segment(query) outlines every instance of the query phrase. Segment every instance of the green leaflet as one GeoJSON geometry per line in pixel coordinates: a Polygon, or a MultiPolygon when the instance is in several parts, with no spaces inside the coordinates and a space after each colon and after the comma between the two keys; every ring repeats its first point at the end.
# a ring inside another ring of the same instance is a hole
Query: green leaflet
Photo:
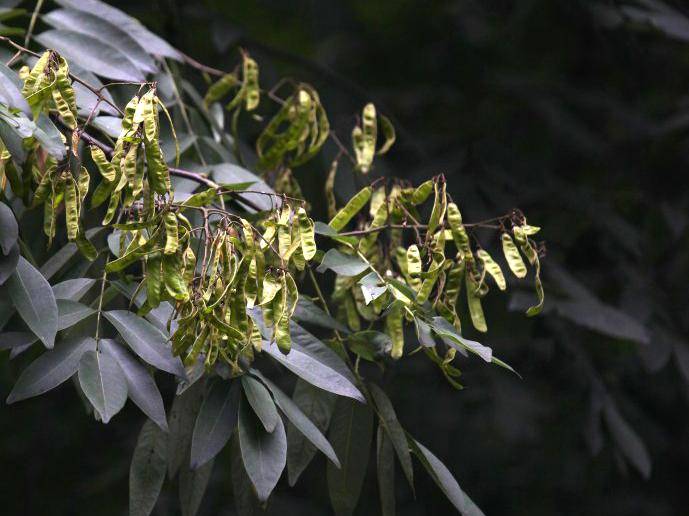
{"type": "Polygon", "coordinates": [[[503,253],[510,269],[517,278],[524,278],[527,273],[527,269],[515,244],[510,235],[506,232],[501,235],[503,253]]]}
{"type": "Polygon", "coordinates": [[[467,271],[465,275],[467,299],[467,302],[472,322],[472,323],[476,330],[483,332],[487,332],[487,327],[484,314],[482,307],[481,300],[477,292],[478,284],[473,278],[471,273],[467,271]]]}
{"type": "Polygon", "coordinates": [[[74,179],[70,176],[65,185],[65,193],[64,197],[65,201],[65,215],[68,239],[74,241],[79,231],[79,223],[78,212],[79,212],[77,196],[77,188],[74,179]]]}
{"type": "Polygon", "coordinates": [[[164,251],[165,255],[170,255],[176,253],[179,247],[178,234],[178,227],[177,218],[175,214],[171,212],[166,212],[163,218],[165,228],[166,240],[164,251]]]}
{"type": "Polygon", "coordinates": [[[339,231],[344,228],[351,219],[361,210],[371,197],[372,193],[372,188],[368,186],[357,193],[331,220],[328,225],[337,231],[339,231]]]}
{"type": "Polygon", "coordinates": [[[427,180],[416,188],[412,194],[412,198],[411,199],[413,204],[417,205],[421,204],[427,200],[433,190],[434,182],[433,180],[427,180]]]}
{"type": "Polygon", "coordinates": [[[506,281],[503,273],[500,267],[486,251],[482,249],[477,251],[477,256],[482,263],[485,271],[494,279],[499,289],[504,291],[506,288],[506,281]]]}
{"type": "Polygon", "coordinates": [[[355,126],[352,132],[352,139],[358,170],[365,174],[368,173],[372,165],[374,157],[377,137],[377,129],[376,110],[374,104],[370,103],[363,108],[361,126],[355,126]]]}
{"type": "Polygon", "coordinates": [[[305,260],[310,261],[315,256],[317,249],[315,241],[314,225],[313,220],[309,218],[306,210],[302,207],[300,207],[297,212],[302,252],[305,260]]]}
{"type": "Polygon", "coordinates": [[[446,184],[443,180],[441,184],[437,180],[434,184],[434,189],[435,195],[433,207],[427,228],[428,234],[432,234],[439,225],[443,223],[444,218],[447,207],[446,184]]]}
{"type": "Polygon", "coordinates": [[[388,314],[385,319],[385,328],[392,341],[391,356],[394,359],[398,359],[403,355],[404,341],[403,319],[404,311],[404,304],[400,301],[394,301],[389,309],[388,314]]]}
{"type": "Polygon", "coordinates": [[[238,85],[239,81],[235,74],[226,74],[210,86],[203,100],[204,104],[207,108],[213,103],[218,101],[227,94],[228,94],[230,90],[238,85]]]}
{"type": "Polygon", "coordinates": [[[394,127],[391,121],[385,116],[381,115],[380,120],[381,129],[385,140],[382,146],[378,149],[377,154],[382,155],[388,152],[395,142],[396,140],[396,135],[394,127]]]}
{"type": "Polygon", "coordinates": [[[179,301],[187,301],[189,297],[187,287],[182,274],[183,266],[180,252],[172,255],[164,255],[162,259],[163,265],[163,271],[164,283],[167,291],[170,296],[179,301]]]}

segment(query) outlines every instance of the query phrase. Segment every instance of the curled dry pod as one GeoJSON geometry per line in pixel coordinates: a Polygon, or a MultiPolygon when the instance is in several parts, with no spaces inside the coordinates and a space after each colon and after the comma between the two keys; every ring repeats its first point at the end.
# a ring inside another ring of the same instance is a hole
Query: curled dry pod
{"type": "Polygon", "coordinates": [[[503,253],[510,269],[517,278],[523,278],[526,276],[527,272],[526,266],[514,242],[509,234],[505,232],[501,236],[503,253]]]}
{"type": "Polygon", "coordinates": [[[331,220],[328,224],[337,231],[339,231],[344,228],[347,224],[365,205],[371,197],[372,193],[372,188],[368,186],[361,190],[353,197],[349,201],[331,220]]]}

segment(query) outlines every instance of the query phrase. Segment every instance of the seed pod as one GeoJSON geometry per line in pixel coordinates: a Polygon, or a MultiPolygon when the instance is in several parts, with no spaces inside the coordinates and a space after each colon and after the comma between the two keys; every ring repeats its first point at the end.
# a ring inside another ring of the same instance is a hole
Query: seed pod
{"type": "Polygon", "coordinates": [[[334,160],[331,165],[325,184],[325,193],[327,204],[328,217],[331,218],[335,217],[336,213],[336,201],[334,193],[334,183],[338,165],[338,161],[334,160]]]}
{"type": "Polygon", "coordinates": [[[427,180],[415,189],[412,195],[412,204],[417,205],[421,204],[427,200],[433,190],[434,184],[434,180],[427,180]]]}
{"type": "Polygon", "coordinates": [[[159,254],[148,257],[146,264],[146,282],[147,302],[150,307],[155,308],[160,305],[163,282],[162,261],[159,254]]]}
{"type": "Polygon", "coordinates": [[[506,281],[503,273],[500,267],[486,251],[482,249],[477,251],[477,256],[482,263],[485,271],[494,279],[499,289],[504,291],[506,288],[506,281]]]}
{"type": "Polygon", "coordinates": [[[251,111],[257,108],[260,102],[259,69],[257,63],[252,59],[246,55],[244,55],[243,64],[243,71],[245,107],[247,111],[251,111]]]}
{"type": "Polygon", "coordinates": [[[449,306],[455,308],[459,294],[461,290],[462,282],[464,281],[465,265],[464,260],[460,258],[451,268],[448,275],[445,287],[445,295],[449,306]]]}
{"type": "Polygon", "coordinates": [[[444,218],[447,207],[446,184],[444,181],[440,184],[437,180],[434,184],[434,189],[435,195],[433,207],[427,229],[427,234],[432,234],[439,225],[443,223],[444,218]]]}
{"type": "Polygon", "coordinates": [[[264,278],[262,293],[259,304],[263,306],[273,301],[273,300],[280,289],[282,284],[272,273],[267,273],[264,278]]]}
{"type": "Polygon", "coordinates": [[[237,77],[233,74],[225,74],[217,81],[210,86],[203,100],[204,104],[207,108],[213,103],[218,101],[228,93],[233,88],[239,84],[237,77]]]}
{"type": "Polygon", "coordinates": [[[377,124],[375,107],[371,102],[363,108],[362,116],[361,127],[357,126],[352,130],[352,138],[358,170],[365,174],[369,172],[374,159],[377,134],[377,124]]]}
{"type": "Polygon", "coordinates": [[[482,307],[481,300],[477,293],[478,285],[471,274],[468,270],[465,276],[467,298],[467,302],[471,317],[472,323],[476,330],[483,332],[487,332],[487,327],[484,314],[482,307]]]}
{"type": "Polygon", "coordinates": [[[344,228],[351,219],[361,210],[371,197],[372,193],[372,188],[368,186],[359,191],[354,197],[352,197],[349,201],[331,220],[328,224],[337,231],[339,231],[344,228]]]}
{"type": "Polygon", "coordinates": [[[143,106],[142,111],[145,138],[150,142],[154,142],[158,140],[159,129],[158,106],[153,90],[149,90],[141,99],[140,104],[143,106]]]}
{"type": "Polygon", "coordinates": [[[97,258],[98,253],[95,247],[86,237],[81,228],[75,240],[76,245],[79,250],[88,260],[93,261],[97,258]]]}
{"type": "Polygon", "coordinates": [[[170,180],[168,167],[163,157],[162,152],[157,142],[144,141],[146,159],[148,167],[148,176],[151,187],[154,192],[161,194],[166,194],[170,189],[170,180]]]}
{"type": "Polygon", "coordinates": [[[354,331],[359,331],[361,327],[359,315],[356,306],[355,301],[350,292],[346,292],[348,293],[344,299],[344,307],[347,323],[350,329],[354,331]]]}
{"type": "Polygon", "coordinates": [[[114,217],[121,198],[121,192],[118,191],[113,193],[110,198],[109,204],[107,209],[106,214],[102,222],[103,225],[107,225],[111,222],[114,217]]]}
{"type": "Polygon", "coordinates": [[[182,276],[182,262],[180,253],[169,255],[164,255],[162,259],[163,265],[163,274],[165,287],[169,295],[173,298],[179,301],[186,301],[189,299],[189,295],[186,284],[182,276]]]}
{"type": "Polygon", "coordinates": [[[403,303],[399,301],[393,302],[385,319],[385,328],[392,341],[391,356],[394,359],[398,359],[403,355],[404,347],[403,317],[404,311],[404,307],[403,303]]]}
{"type": "Polygon", "coordinates": [[[128,184],[134,195],[137,196],[141,191],[143,185],[137,184],[137,153],[138,145],[132,143],[121,163],[121,168],[124,174],[126,175],[128,184]]]}
{"type": "Polygon", "coordinates": [[[61,90],[57,87],[52,89],[51,94],[54,103],[58,113],[67,127],[73,130],[78,126],[74,114],[70,109],[68,103],[65,99],[61,90]]]}
{"type": "Polygon", "coordinates": [[[56,165],[52,165],[46,170],[34,192],[34,196],[32,200],[32,207],[38,206],[47,200],[52,190],[52,178],[54,173],[56,169],[56,165]]]}
{"type": "Polygon", "coordinates": [[[422,268],[421,263],[420,253],[417,245],[413,244],[407,249],[406,253],[407,273],[411,276],[418,276],[421,272],[422,268]]]}
{"type": "Polygon", "coordinates": [[[517,278],[524,278],[527,273],[527,269],[515,244],[511,237],[508,233],[503,233],[501,236],[503,253],[510,269],[517,278]]]}
{"type": "Polygon", "coordinates": [[[317,249],[315,241],[314,223],[308,216],[304,208],[300,207],[297,212],[299,224],[299,230],[301,241],[301,247],[304,259],[310,261],[316,253],[317,249]]]}
{"type": "Polygon", "coordinates": [[[74,241],[79,231],[78,204],[77,189],[74,179],[70,176],[65,185],[65,214],[68,239],[74,241]]]}
{"type": "Polygon", "coordinates": [[[177,218],[174,213],[167,211],[163,217],[165,227],[166,239],[164,251],[164,254],[168,255],[175,254],[177,251],[179,246],[178,235],[178,227],[177,218]]]}
{"type": "Polygon", "coordinates": [[[55,235],[55,203],[54,198],[55,194],[53,188],[50,195],[44,204],[44,221],[43,228],[44,232],[48,237],[50,244],[55,235]]]}
{"type": "Polygon", "coordinates": [[[81,166],[79,175],[77,179],[77,186],[79,201],[79,213],[81,213],[81,207],[89,190],[90,184],[90,175],[87,169],[83,166],[81,166]]]}
{"type": "Polygon", "coordinates": [[[384,142],[382,146],[378,149],[377,154],[382,155],[388,152],[395,142],[396,138],[395,130],[393,125],[391,121],[386,117],[381,114],[380,119],[381,128],[384,138],[384,142]]]}
{"type": "MultiPolygon", "coordinates": [[[[388,207],[386,202],[385,202],[379,206],[368,229],[378,228],[384,226],[388,219],[388,207]]],[[[359,242],[359,250],[363,255],[368,255],[378,238],[380,232],[376,231],[365,235],[359,242]]]]}
{"type": "Polygon", "coordinates": [[[130,132],[134,132],[136,129],[134,126],[134,114],[136,113],[139,100],[139,96],[134,96],[128,103],[125,107],[124,114],[121,125],[122,125],[122,130],[120,134],[120,139],[125,138],[130,132]]]}

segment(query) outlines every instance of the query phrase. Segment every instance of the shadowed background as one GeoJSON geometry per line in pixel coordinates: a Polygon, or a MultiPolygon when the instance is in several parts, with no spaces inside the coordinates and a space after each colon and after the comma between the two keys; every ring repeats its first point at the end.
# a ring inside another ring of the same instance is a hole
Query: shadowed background
{"type": "MultiPolygon", "coordinates": [[[[687,183],[689,108],[689,14],[649,0],[630,2],[557,0],[422,2],[408,0],[331,2],[207,0],[199,3],[179,1],[113,2],[198,60],[225,70],[237,64],[237,47],[246,48],[261,66],[262,85],[269,86],[285,75],[315,85],[339,135],[346,141],[357,114],[368,100],[394,121],[399,138],[391,153],[377,164],[375,175],[389,174],[419,182],[441,172],[447,175],[449,190],[469,222],[521,208],[546,240],[546,313],[532,321],[522,316],[523,295],[492,296],[486,308],[489,332],[481,338],[520,372],[523,380],[475,361],[461,360],[463,391],[454,391],[430,362],[419,356],[402,361],[380,376],[396,406],[400,422],[447,463],[463,488],[488,515],[549,515],[553,514],[686,515],[685,481],[689,476],[689,397],[687,183]]],[[[86,416],[69,381],[53,393],[0,410],[1,493],[4,515],[126,514],[128,463],[143,416],[131,406],[106,427],[86,416]]],[[[274,513],[329,514],[323,457],[317,458],[293,490],[281,484],[274,496],[274,513]]],[[[451,506],[418,467],[416,498],[400,476],[397,486],[399,515],[452,514],[451,506]]],[[[227,455],[217,463],[200,514],[234,515],[227,455]]],[[[296,172],[308,198],[319,199],[333,147],[321,159],[296,172]]],[[[378,514],[376,481],[370,470],[357,514],[378,514]]],[[[0,392],[6,396],[21,367],[0,359],[0,392]]],[[[175,491],[166,486],[155,514],[175,514],[175,491]]],[[[338,175],[337,193],[343,201],[358,188],[346,172],[338,175]]],[[[314,202],[315,219],[325,219],[325,207],[314,202]]],[[[487,233],[481,242],[490,249],[495,244],[487,233]]],[[[173,385],[162,385],[169,401],[173,385]]]]}

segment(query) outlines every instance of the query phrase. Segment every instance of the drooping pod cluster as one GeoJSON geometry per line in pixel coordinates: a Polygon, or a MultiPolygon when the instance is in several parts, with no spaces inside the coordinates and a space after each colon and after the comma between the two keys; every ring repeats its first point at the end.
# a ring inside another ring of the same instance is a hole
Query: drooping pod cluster
{"type": "MultiPolygon", "coordinates": [[[[354,332],[350,338],[360,349],[360,335],[377,320],[383,319],[385,332],[389,340],[380,352],[386,352],[398,359],[404,352],[404,321],[414,322],[420,344],[451,380],[460,374],[449,365],[457,351],[456,346],[448,347],[445,358],[438,356],[432,334],[439,336],[445,341],[458,340],[460,346],[475,352],[484,349],[474,347],[461,337],[461,320],[458,307],[465,305],[474,328],[480,332],[488,331],[481,301],[490,291],[489,276],[500,290],[507,289],[507,281],[501,267],[472,234],[474,224],[465,227],[459,207],[448,197],[444,179],[440,176],[415,188],[394,184],[390,186],[366,187],[352,197],[346,205],[334,214],[329,224],[333,232],[330,237],[338,243],[338,255],[332,255],[325,265],[337,272],[333,297],[338,306],[337,317],[354,332]],[[355,217],[359,217],[358,230],[351,232],[342,232],[355,217]],[[432,197],[431,211],[424,209],[432,197]],[[460,303],[462,289],[465,299],[460,303]],[[368,205],[368,215],[363,210],[368,205]],[[428,213],[426,220],[422,213],[428,213]]],[[[522,213],[516,212],[478,225],[499,231],[505,260],[517,278],[523,278],[528,273],[522,254],[534,270],[538,303],[526,312],[529,316],[538,314],[543,305],[543,290],[541,285],[538,245],[528,237],[537,233],[539,228],[528,225],[522,213]]]]}
{"type": "Polygon", "coordinates": [[[150,90],[140,97],[134,96],[125,107],[121,131],[109,161],[104,151],[96,146],[91,146],[91,156],[101,175],[102,181],[95,190],[91,200],[91,207],[99,206],[109,199],[109,204],[102,224],[109,224],[115,216],[120,205],[125,208],[131,207],[135,201],[141,200],[148,210],[154,205],[154,194],[166,195],[170,193],[170,185],[169,170],[161,149],[159,137],[159,121],[158,106],[164,107],[156,95],[154,88],[150,90]]]}
{"type": "MultiPolygon", "coordinates": [[[[302,206],[296,209],[284,202],[281,209],[262,223],[262,231],[243,218],[218,214],[218,219],[207,221],[215,227],[210,239],[206,240],[200,262],[191,269],[197,273],[184,276],[190,293],[187,299],[177,299],[178,326],[172,336],[173,352],[182,357],[186,365],[193,365],[202,354],[206,367],[212,366],[219,357],[238,371],[240,356],[251,361],[254,349],[261,350],[263,339],[276,343],[283,352],[289,352],[291,345],[290,324],[299,296],[293,273],[304,268],[316,255],[314,224],[302,206]]],[[[185,259],[195,262],[187,247],[185,259]]]]}
{"type": "Polygon", "coordinates": [[[30,70],[26,66],[20,73],[20,77],[24,78],[24,85],[22,92],[28,103],[35,119],[41,113],[48,111],[56,111],[68,128],[72,129],[76,128],[77,109],[75,93],[72,87],[72,82],[67,61],[54,50],[49,50],[44,52],[30,70]]]}
{"type": "MultiPolygon", "coordinates": [[[[90,177],[88,170],[79,164],[66,160],[59,162],[53,157],[44,154],[30,153],[24,163],[22,173],[26,189],[17,185],[12,189],[18,192],[24,191],[26,197],[34,184],[31,207],[44,206],[44,221],[43,228],[50,244],[55,237],[57,220],[60,210],[64,210],[65,223],[68,239],[75,242],[87,258],[94,259],[97,251],[85,236],[81,219],[85,199],[89,189],[90,177]]],[[[22,91],[30,107],[34,118],[49,113],[55,113],[69,129],[76,130],[77,108],[68,65],[65,59],[56,52],[51,50],[43,53],[31,69],[24,67],[20,75],[25,79],[22,91]]],[[[10,170],[9,176],[11,180],[20,181],[14,165],[8,161],[10,170]]]]}

